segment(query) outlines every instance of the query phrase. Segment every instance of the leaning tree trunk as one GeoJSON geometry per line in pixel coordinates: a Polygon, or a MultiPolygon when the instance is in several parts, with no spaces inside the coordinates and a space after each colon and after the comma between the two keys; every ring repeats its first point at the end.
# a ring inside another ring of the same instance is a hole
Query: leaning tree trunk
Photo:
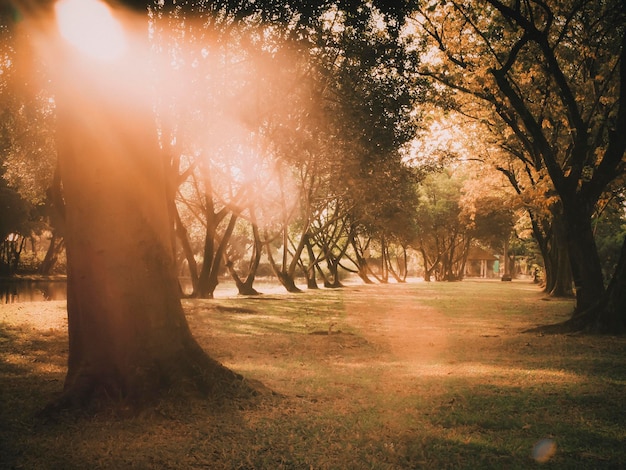
{"type": "Polygon", "coordinates": [[[150,87],[131,88],[128,84],[143,79],[143,75],[127,77],[128,63],[117,70],[93,64],[89,69],[77,60],[72,61],[66,57],[57,64],[64,72],[57,74],[58,154],[65,206],[68,295],[69,360],[63,395],[52,408],[88,403],[101,398],[126,400],[138,404],[161,391],[180,384],[195,383],[206,390],[216,390],[216,386],[240,382],[240,377],[207,356],[191,335],[181,304],[171,246],[163,164],[157,143],[150,98],[144,90],[150,87]]]}
{"type": "Polygon", "coordinates": [[[184,255],[188,265],[189,274],[192,285],[192,293],[197,291],[198,287],[198,267],[194,255],[193,249],[189,239],[188,232],[183,223],[178,210],[174,201],[173,200],[169,202],[170,204],[170,212],[174,217],[174,228],[175,232],[183,250],[184,255]]]}
{"type": "Polygon", "coordinates": [[[225,264],[237,287],[239,295],[251,296],[261,294],[253,286],[260,263],[262,252],[262,245],[257,224],[252,215],[252,223],[253,241],[252,252],[245,280],[242,280],[235,268],[232,261],[225,254],[225,264]]]}
{"type": "Polygon", "coordinates": [[[354,229],[350,231],[349,238],[349,242],[353,249],[354,254],[356,259],[355,263],[357,267],[357,274],[365,284],[374,284],[374,281],[371,280],[368,275],[369,270],[367,260],[364,255],[365,249],[369,243],[368,241],[365,248],[361,247],[356,237],[354,229]]]}
{"type": "Polygon", "coordinates": [[[49,244],[46,254],[39,268],[39,274],[44,275],[50,275],[53,269],[57,262],[59,256],[65,244],[65,240],[57,235],[56,232],[53,232],[49,244]]]}
{"type": "Polygon", "coordinates": [[[301,261],[301,268],[305,274],[307,285],[307,289],[311,290],[315,290],[319,288],[317,281],[316,274],[316,270],[318,267],[318,262],[317,257],[314,252],[312,243],[311,242],[311,236],[307,233],[305,241],[305,245],[309,261],[308,265],[305,265],[303,261],[301,261]]]}
{"type": "Polygon", "coordinates": [[[274,273],[283,287],[290,293],[299,293],[303,291],[295,285],[295,272],[299,261],[305,246],[305,242],[307,238],[307,234],[306,229],[302,232],[297,246],[294,247],[293,253],[290,253],[289,247],[291,243],[288,232],[288,228],[285,224],[282,229],[282,261],[280,267],[275,261],[272,254],[268,236],[265,243],[267,250],[268,261],[274,273]],[[288,260],[291,255],[291,261],[288,260]]]}
{"type": "Polygon", "coordinates": [[[268,261],[272,270],[283,287],[290,293],[299,293],[303,291],[295,285],[295,280],[291,274],[284,267],[280,267],[275,261],[271,252],[271,247],[269,243],[266,243],[266,250],[268,261]]]}

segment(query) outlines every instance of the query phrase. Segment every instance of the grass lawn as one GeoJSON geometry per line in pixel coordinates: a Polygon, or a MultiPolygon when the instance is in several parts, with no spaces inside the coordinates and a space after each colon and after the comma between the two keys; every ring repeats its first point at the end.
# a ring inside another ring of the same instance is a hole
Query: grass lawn
{"type": "Polygon", "coordinates": [[[542,335],[524,330],[566,319],[573,306],[572,300],[547,299],[532,282],[466,281],[455,283],[412,283],[368,286],[362,285],[298,294],[270,293],[254,298],[226,297],[213,300],[184,300],[193,334],[212,356],[250,379],[259,380],[276,394],[223,402],[175,396],[138,415],[122,417],[109,412],[86,417],[68,413],[51,422],[35,418],[36,413],[62,389],[67,351],[64,302],[38,302],[0,306],[0,469],[26,469],[387,469],[422,468],[431,469],[626,468],[626,338],[579,335],[542,335]]]}

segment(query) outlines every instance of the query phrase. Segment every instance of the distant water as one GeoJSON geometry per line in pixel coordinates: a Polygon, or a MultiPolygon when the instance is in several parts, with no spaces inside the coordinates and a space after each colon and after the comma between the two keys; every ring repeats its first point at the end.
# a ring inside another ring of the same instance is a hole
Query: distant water
{"type": "Polygon", "coordinates": [[[0,303],[4,304],[26,302],[66,300],[67,296],[66,281],[26,280],[13,280],[11,281],[0,281],[0,303]]]}
{"type": "MultiPolygon", "coordinates": [[[[67,283],[63,280],[50,281],[44,280],[16,280],[4,281],[0,281],[0,304],[20,303],[46,301],[62,301],[67,299],[67,283]]],[[[227,280],[220,283],[215,292],[216,297],[225,297],[234,296],[238,293],[233,281],[227,280]]],[[[192,288],[190,280],[184,278],[179,281],[184,293],[188,295],[192,292],[192,288]]],[[[277,282],[269,285],[261,281],[257,287],[264,290],[266,289],[270,291],[274,290],[279,286],[277,282]]],[[[285,290],[279,287],[279,290],[285,290]]]]}
{"type": "MultiPolygon", "coordinates": [[[[4,304],[47,301],[62,301],[67,299],[67,284],[65,280],[23,280],[0,280],[0,304],[4,304]]],[[[267,278],[261,278],[253,285],[259,292],[267,294],[286,293],[285,289],[275,279],[267,278]]],[[[215,290],[215,298],[221,298],[237,296],[237,289],[231,279],[223,279],[215,290]]],[[[180,278],[180,284],[183,291],[186,295],[191,294],[192,288],[189,278],[180,278]]],[[[352,280],[345,281],[345,285],[360,284],[359,280],[352,280]]],[[[299,287],[306,291],[306,286],[303,280],[300,280],[299,287]]]]}

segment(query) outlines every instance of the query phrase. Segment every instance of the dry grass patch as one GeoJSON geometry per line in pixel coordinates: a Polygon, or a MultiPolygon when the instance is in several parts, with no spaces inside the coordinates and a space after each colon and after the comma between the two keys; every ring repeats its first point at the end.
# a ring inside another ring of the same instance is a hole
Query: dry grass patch
{"type": "Polygon", "coordinates": [[[626,413],[622,402],[626,377],[626,339],[618,337],[552,336],[524,333],[527,329],[566,318],[573,304],[570,300],[546,300],[532,283],[468,282],[455,283],[410,283],[405,285],[361,286],[297,294],[274,294],[251,298],[222,298],[210,301],[184,300],[193,334],[211,355],[251,379],[260,380],[277,394],[253,399],[215,402],[197,397],[172,397],[137,416],[121,417],[106,413],[90,417],[63,414],[56,422],[41,422],[33,416],[62,386],[66,347],[65,330],[44,325],[63,325],[59,318],[35,322],[20,312],[42,310],[45,316],[60,316],[62,302],[28,307],[0,306],[0,400],[0,468],[136,468],[289,469],[510,468],[532,468],[540,465],[531,458],[532,446],[543,437],[556,442],[556,454],[543,466],[549,468],[621,468],[626,459],[626,413]]]}

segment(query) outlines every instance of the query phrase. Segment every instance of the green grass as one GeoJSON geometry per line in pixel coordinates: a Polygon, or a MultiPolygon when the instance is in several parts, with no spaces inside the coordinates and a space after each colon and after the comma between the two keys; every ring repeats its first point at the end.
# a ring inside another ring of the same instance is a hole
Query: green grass
{"type": "Polygon", "coordinates": [[[532,283],[466,281],[458,283],[410,283],[405,285],[359,286],[298,294],[274,294],[253,298],[223,298],[210,301],[184,300],[193,334],[211,355],[247,377],[261,381],[277,395],[227,402],[172,397],[140,415],[124,418],[107,413],[89,417],[66,413],[51,423],[36,419],[36,412],[61,390],[67,351],[65,331],[59,326],[60,304],[34,304],[28,307],[2,306],[0,332],[0,468],[52,469],[119,468],[303,469],[516,468],[624,468],[626,460],[626,338],[577,335],[545,335],[524,332],[533,327],[566,319],[573,306],[570,299],[547,299],[532,283]],[[534,444],[543,438],[553,439],[557,447],[555,455],[542,465],[530,457],[534,444]],[[35,315],[38,310],[50,320],[35,315]]]}

